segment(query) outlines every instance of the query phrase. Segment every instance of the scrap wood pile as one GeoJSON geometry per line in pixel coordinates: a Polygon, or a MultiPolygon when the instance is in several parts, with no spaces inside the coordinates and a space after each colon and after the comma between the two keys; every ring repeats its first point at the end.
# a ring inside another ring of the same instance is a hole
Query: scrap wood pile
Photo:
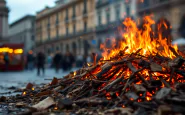
{"type": "MultiPolygon", "coordinates": [[[[104,58],[100,60],[96,63],[96,58],[94,54],[94,62],[87,67],[84,67],[61,78],[53,78],[51,83],[40,86],[35,86],[29,82],[25,89],[17,90],[23,93],[20,95],[5,97],[1,97],[0,104],[7,105],[8,111],[5,111],[11,114],[16,114],[18,113],[22,115],[32,114],[37,115],[44,114],[42,115],[53,114],[82,114],[95,115],[99,114],[102,115],[109,114],[141,115],[166,115],[168,114],[181,115],[185,114],[185,71],[184,56],[181,52],[176,50],[174,46],[162,44],[160,40],[160,46],[151,47],[155,50],[145,51],[145,46],[139,47],[135,46],[137,50],[131,50],[132,45],[123,47],[121,45],[119,51],[115,48],[103,54],[104,58]],[[164,49],[160,49],[162,45],[164,49]],[[112,51],[117,53],[110,52],[112,51]]],[[[127,30],[131,29],[129,23],[127,30]]],[[[142,34],[142,38],[147,36],[142,34]]],[[[128,18],[126,25],[130,20],[128,18]]]]}

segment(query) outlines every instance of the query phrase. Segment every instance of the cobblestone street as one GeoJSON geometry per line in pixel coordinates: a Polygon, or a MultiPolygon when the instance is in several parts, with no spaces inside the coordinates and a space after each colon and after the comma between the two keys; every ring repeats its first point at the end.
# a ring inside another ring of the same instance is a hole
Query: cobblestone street
{"type": "MultiPolygon", "coordinates": [[[[7,88],[10,87],[15,86],[13,87],[21,88],[26,86],[28,82],[35,83],[33,84],[47,83],[51,81],[52,80],[44,80],[47,79],[52,79],[54,77],[60,78],[69,73],[71,71],[62,72],[61,70],[58,74],[56,73],[55,73],[54,69],[48,69],[45,71],[45,75],[37,76],[37,72],[36,69],[32,71],[10,72],[1,72],[0,75],[0,93],[3,93],[8,91],[7,88]]],[[[75,68],[72,70],[76,70],[76,68],[75,68]]]]}

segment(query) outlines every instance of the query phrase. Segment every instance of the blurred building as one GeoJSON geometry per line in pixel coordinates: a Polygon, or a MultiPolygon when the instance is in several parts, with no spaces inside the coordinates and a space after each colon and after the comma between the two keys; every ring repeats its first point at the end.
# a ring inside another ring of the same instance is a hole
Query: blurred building
{"type": "Polygon", "coordinates": [[[23,43],[24,45],[24,51],[26,54],[29,50],[33,49],[35,37],[35,16],[29,15],[27,15],[18,20],[12,23],[9,27],[9,42],[12,43],[23,43]]]}
{"type": "Polygon", "coordinates": [[[6,5],[6,1],[4,0],[0,0],[0,43],[5,42],[8,40],[6,39],[8,36],[8,16],[9,10],[7,6],[6,5]]]}
{"type": "MultiPolygon", "coordinates": [[[[153,14],[154,17],[154,21],[155,19],[156,23],[159,23],[161,19],[165,20],[165,22],[166,22],[170,32],[172,33],[172,39],[176,39],[180,37],[181,35],[179,33],[179,28],[181,28],[180,31],[183,30],[185,34],[185,13],[183,12],[185,9],[185,0],[138,0],[137,12],[139,16],[142,16],[148,14],[153,14]],[[179,26],[183,25],[182,27],[179,26]],[[183,23],[184,21],[184,24],[183,23]]],[[[156,26],[155,28],[157,28],[156,26]]]]}
{"type": "MultiPolygon", "coordinates": [[[[112,39],[110,38],[115,38],[119,39],[121,37],[121,33],[119,29],[117,28],[119,27],[121,28],[122,23],[125,18],[127,17],[136,18],[136,0],[97,0],[96,5],[96,40],[97,48],[99,48],[101,43],[105,41],[107,38],[112,39]]],[[[109,41],[108,44],[110,43],[109,41]]]]}
{"type": "Polygon", "coordinates": [[[90,53],[91,44],[91,40],[93,40],[95,36],[94,27],[95,29],[95,19],[94,15],[95,7],[95,0],[69,0],[71,1],[65,0],[58,0],[56,6],[52,8],[48,8],[48,7],[41,11],[37,13],[36,20],[36,41],[37,43],[35,49],[37,51],[44,51],[48,54],[54,53],[59,50],[63,53],[67,52],[68,51],[73,52],[74,55],[80,53],[84,54],[88,54],[89,51],[90,53]]]}

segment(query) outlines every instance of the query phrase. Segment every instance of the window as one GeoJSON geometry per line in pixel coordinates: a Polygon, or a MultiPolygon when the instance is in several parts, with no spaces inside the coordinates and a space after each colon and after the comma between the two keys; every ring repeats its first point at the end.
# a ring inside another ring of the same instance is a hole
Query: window
{"type": "Polygon", "coordinates": [[[110,14],[108,10],[106,14],[107,23],[110,23],[110,14]]]}
{"type": "Polygon", "coordinates": [[[59,22],[59,13],[57,13],[56,16],[56,23],[58,26],[59,22]]]}
{"type": "Polygon", "coordinates": [[[73,17],[75,17],[75,11],[76,7],[77,6],[73,5],[73,17]]]}
{"type": "Polygon", "coordinates": [[[50,40],[50,30],[48,30],[48,40],[50,40]]]}
{"type": "Polygon", "coordinates": [[[75,35],[76,31],[76,25],[74,23],[73,28],[73,32],[75,35]]]}
{"type": "Polygon", "coordinates": [[[40,26],[40,40],[42,40],[42,26],[40,26]]]}
{"type": "Polygon", "coordinates": [[[101,12],[99,12],[98,15],[98,24],[101,25],[102,17],[101,16],[101,12]]]}
{"type": "Polygon", "coordinates": [[[100,14],[98,17],[98,24],[101,25],[101,19],[102,19],[100,14]]]}
{"type": "Polygon", "coordinates": [[[66,20],[68,20],[68,9],[66,9],[66,20]]]}
{"type": "Polygon", "coordinates": [[[87,22],[85,20],[84,25],[84,32],[88,31],[87,30],[87,22]]]}
{"type": "Polygon", "coordinates": [[[116,19],[119,20],[120,18],[120,5],[119,4],[114,7],[116,8],[115,10],[116,12],[115,11],[116,17],[116,19]]]}
{"type": "Polygon", "coordinates": [[[131,15],[130,14],[130,7],[128,6],[127,5],[126,10],[127,16],[131,15]]]}
{"type": "Polygon", "coordinates": [[[56,27],[56,37],[58,40],[59,36],[59,27],[56,27]]]}
{"type": "Polygon", "coordinates": [[[50,17],[48,17],[48,23],[47,21],[48,27],[49,29],[50,27],[50,17]]]}
{"type": "Polygon", "coordinates": [[[84,13],[87,13],[87,0],[84,0],[84,13]]]}
{"type": "Polygon", "coordinates": [[[31,36],[31,37],[32,42],[33,41],[35,40],[34,35],[31,36]]]}
{"type": "Polygon", "coordinates": [[[148,0],[144,0],[143,4],[145,8],[146,7],[149,5],[149,1],[148,0]]]}
{"type": "Polygon", "coordinates": [[[68,27],[66,27],[66,36],[68,36],[68,27]]]}

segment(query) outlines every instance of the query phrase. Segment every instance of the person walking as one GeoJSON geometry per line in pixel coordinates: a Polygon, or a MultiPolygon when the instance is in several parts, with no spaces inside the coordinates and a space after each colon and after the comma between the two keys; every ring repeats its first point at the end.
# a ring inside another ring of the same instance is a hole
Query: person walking
{"type": "Polygon", "coordinates": [[[9,56],[7,52],[4,54],[5,69],[5,71],[8,71],[9,63],[9,56]]]}
{"type": "Polygon", "coordinates": [[[45,57],[44,53],[40,52],[37,54],[36,61],[37,59],[37,73],[38,77],[40,74],[40,70],[42,70],[44,76],[45,70],[45,66],[44,68],[45,62],[45,57]]]}
{"type": "Polygon", "coordinates": [[[63,56],[59,53],[61,52],[57,52],[54,57],[53,59],[53,63],[55,68],[56,73],[58,73],[61,63],[62,57],[63,56]]]}
{"type": "Polygon", "coordinates": [[[34,59],[33,52],[31,50],[28,52],[27,59],[28,70],[33,70],[34,66],[34,59]]]}

